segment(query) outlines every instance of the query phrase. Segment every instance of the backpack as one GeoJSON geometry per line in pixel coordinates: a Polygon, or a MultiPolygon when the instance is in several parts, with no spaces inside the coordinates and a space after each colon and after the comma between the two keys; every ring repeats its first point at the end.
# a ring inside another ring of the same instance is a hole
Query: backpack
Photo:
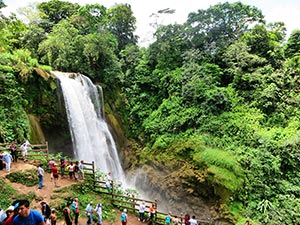
{"type": "Polygon", "coordinates": [[[126,222],[126,215],[127,214],[123,213],[121,215],[121,220],[122,222],[126,222]]]}
{"type": "Polygon", "coordinates": [[[167,216],[165,220],[166,223],[169,224],[171,223],[171,217],[169,216],[167,216]]]}
{"type": "Polygon", "coordinates": [[[76,203],[75,202],[71,204],[71,209],[72,211],[76,211],[76,203]]]}

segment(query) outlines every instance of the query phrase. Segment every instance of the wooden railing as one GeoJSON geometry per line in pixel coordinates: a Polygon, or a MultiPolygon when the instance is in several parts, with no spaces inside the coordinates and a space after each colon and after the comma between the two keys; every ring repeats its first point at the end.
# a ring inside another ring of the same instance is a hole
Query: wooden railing
{"type": "MultiPolygon", "coordinates": [[[[157,206],[158,202],[139,198],[137,198],[133,195],[130,196],[128,195],[117,194],[117,188],[115,188],[114,182],[111,183],[112,189],[111,191],[108,191],[106,186],[106,182],[102,180],[97,180],[96,175],[94,169],[92,177],[95,179],[93,180],[94,186],[94,190],[95,190],[100,193],[103,194],[111,195],[111,201],[113,205],[121,209],[125,209],[125,208],[132,213],[139,215],[139,205],[143,202],[145,202],[146,209],[145,216],[147,218],[149,218],[147,213],[149,212],[149,209],[152,204],[155,204],[157,208],[157,206]]],[[[167,224],[165,222],[165,217],[169,214],[164,212],[158,211],[156,210],[155,216],[154,219],[153,224],[163,225],[167,224]]],[[[207,225],[212,223],[208,220],[204,220],[199,218],[194,218],[198,221],[198,225],[207,225]]],[[[171,214],[172,217],[177,216],[178,220],[180,221],[184,221],[184,215],[180,214],[180,215],[171,214]]],[[[92,161],[93,167],[95,170],[94,163],[92,161]]]]}
{"type": "MultiPolygon", "coordinates": [[[[28,159],[32,158],[36,156],[44,156],[48,158],[49,153],[48,146],[48,142],[43,143],[45,144],[31,144],[31,149],[27,151],[27,157],[28,159]]],[[[10,152],[10,143],[0,143],[0,148],[1,150],[10,152]]],[[[17,146],[18,158],[22,158],[20,147],[20,144],[16,143],[17,146]]]]}

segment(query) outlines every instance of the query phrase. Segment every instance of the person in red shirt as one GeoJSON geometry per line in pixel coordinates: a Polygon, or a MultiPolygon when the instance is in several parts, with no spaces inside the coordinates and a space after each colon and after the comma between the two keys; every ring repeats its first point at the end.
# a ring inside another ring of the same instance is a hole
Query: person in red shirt
{"type": "Polygon", "coordinates": [[[53,164],[52,168],[52,172],[54,180],[55,187],[60,187],[58,184],[58,177],[59,179],[58,171],[58,167],[57,169],[56,164],[53,164]]]}

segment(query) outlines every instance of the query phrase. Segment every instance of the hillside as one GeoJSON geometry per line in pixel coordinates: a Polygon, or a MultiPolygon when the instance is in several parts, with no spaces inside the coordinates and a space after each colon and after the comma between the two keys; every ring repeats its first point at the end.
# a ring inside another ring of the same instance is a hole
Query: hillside
{"type": "MultiPolygon", "coordinates": [[[[6,170],[0,170],[0,178],[4,178],[6,182],[11,184],[17,190],[18,194],[27,194],[31,191],[35,193],[36,197],[35,196],[35,201],[31,202],[31,208],[34,209],[40,210],[40,202],[43,201],[47,202],[50,206],[56,204],[57,199],[50,197],[58,194],[54,191],[57,189],[62,189],[68,187],[70,188],[75,182],[75,181],[68,179],[60,179],[59,182],[60,188],[55,188],[53,183],[50,178],[50,173],[45,173],[44,182],[44,186],[41,190],[37,189],[37,186],[29,187],[19,183],[11,183],[6,177],[7,173],[6,170]]],[[[11,172],[19,171],[23,171],[33,169],[37,167],[29,163],[25,163],[20,160],[16,163],[13,162],[11,172]]],[[[117,209],[115,210],[111,210],[115,213],[116,217],[115,221],[110,221],[103,219],[103,225],[120,225],[121,222],[119,220],[121,211],[117,209]]],[[[139,225],[144,224],[139,222],[137,216],[128,213],[128,224],[133,225],[139,225]]],[[[79,220],[79,225],[86,224],[86,218],[80,215],[79,220]]],[[[57,222],[58,225],[62,225],[65,223],[62,219],[57,222]]],[[[57,211],[57,215],[62,215],[62,212],[57,211]]],[[[85,208],[81,207],[80,211],[83,211],[85,208]]],[[[95,220],[92,224],[96,224],[95,220]]],[[[83,180],[79,182],[84,182],[83,180]]],[[[105,219],[105,214],[103,216],[105,219]]]]}

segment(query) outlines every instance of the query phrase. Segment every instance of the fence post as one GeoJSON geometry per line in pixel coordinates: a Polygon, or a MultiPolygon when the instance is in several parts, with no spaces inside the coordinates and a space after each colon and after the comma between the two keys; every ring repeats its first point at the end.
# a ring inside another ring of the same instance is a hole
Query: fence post
{"type": "Polygon", "coordinates": [[[46,143],[46,150],[47,160],[49,156],[48,142],[47,140],[46,143]]]}
{"type": "Polygon", "coordinates": [[[93,173],[92,177],[93,177],[94,188],[96,188],[96,181],[95,168],[94,161],[92,161],[92,169],[93,173]]]}

